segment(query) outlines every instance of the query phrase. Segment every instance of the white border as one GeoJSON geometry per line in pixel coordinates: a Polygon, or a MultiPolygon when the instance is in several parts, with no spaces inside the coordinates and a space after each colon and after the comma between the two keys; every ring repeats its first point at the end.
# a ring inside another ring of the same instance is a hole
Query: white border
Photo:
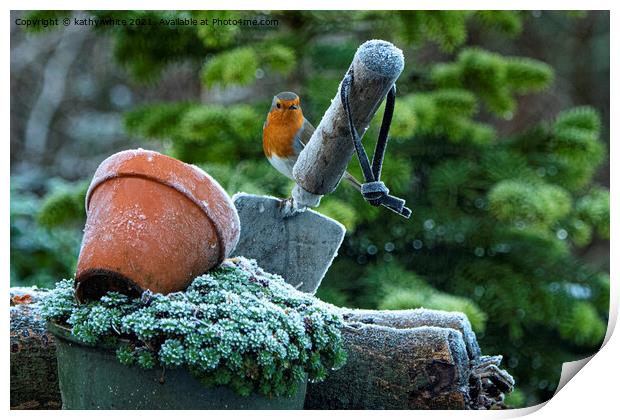
{"type": "MultiPolygon", "coordinates": [[[[617,69],[617,25],[619,21],[615,5],[619,2],[591,0],[587,2],[530,0],[514,1],[449,1],[445,0],[395,1],[367,1],[343,2],[320,0],[276,0],[256,2],[244,1],[209,2],[180,0],[169,2],[159,0],[139,1],[96,0],[88,2],[71,0],[50,2],[30,0],[10,1],[4,15],[7,25],[1,37],[5,60],[10,57],[10,41],[9,10],[35,9],[111,9],[124,10],[143,9],[280,10],[314,9],[328,10],[453,9],[473,9],[565,10],[570,9],[611,10],[611,69],[617,69]]],[[[570,381],[546,404],[517,410],[484,412],[456,412],[402,411],[385,413],[394,418],[447,418],[467,417],[485,418],[514,417],[530,414],[534,418],[610,418],[616,410],[619,369],[618,356],[620,352],[620,340],[612,335],[618,312],[618,265],[611,258],[611,291],[610,324],[606,338],[606,344],[578,374],[576,379],[570,381]]],[[[380,414],[369,411],[317,412],[255,412],[251,413],[239,412],[189,412],[175,413],[167,411],[138,414],[152,418],[169,418],[177,415],[194,418],[251,416],[258,419],[311,418],[337,416],[344,419],[374,418],[380,414]]],[[[4,240],[1,252],[4,270],[4,296],[8,295],[10,254],[9,249],[9,187],[10,165],[9,140],[8,136],[0,143],[4,181],[1,186],[2,212],[5,222],[1,227],[4,240]]],[[[109,412],[66,412],[54,411],[42,412],[10,411],[11,416],[28,417],[35,416],[81,418],[108,418],[109,412]]],[[[1,69],[5,86],[2,104],[5,131],[9,129],[10,94],[9,59],[1,69]]],[[[9,345],[5,342],[3,349],[5,356],[2,366],[5,380],[3,394],[7,411],[9,406],[9,345]]],[[[611,98],[618,98],[618,85],[616,80],[611,78],[611,98]]],[[[617,109],[612,100],[610,121],[619,121],[617,109]]],[[[611,181],[618,180],[618,170],[611,164],[611,181]]],[[[618,208],[618,196],[612,193],[611,204],[613,209],[618,208]]],[[[137,416],[132,412],[116,412],[114,417],[137,416]]],[[[612,140],[610,160],[614,162],[617,152],[612,140]]],[[[9,336],[9,324],[5,321],[2,334],[5,338],[9,336]]],[[[618,229],[612,224],[612,238],[618,238],[618,229]]],[[[610,138],[614,137],[615,130],[613,125],[610,129],[610,138]]],[[[612,240],[612,256],[616,256],[612,240]]]]}

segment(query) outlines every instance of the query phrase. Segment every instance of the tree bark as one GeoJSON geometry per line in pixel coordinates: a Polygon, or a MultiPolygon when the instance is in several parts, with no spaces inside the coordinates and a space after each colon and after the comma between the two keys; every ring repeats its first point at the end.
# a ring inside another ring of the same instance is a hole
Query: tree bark
{"type": "MultiPolygon", "coordinates": [[[[511,391],[514,382],[506,372],[498,368],[501,357],[482,356],[468,320],[463,314],[429,310],[379,311],[340,308],[347,325],[342,331],[348,355],[347,364],[341,369],[330,373],[324,382],[309,384],[304,408],[311,409],[457,409],[501,407],[504,394],[511,391]]],[[[47,291],[34,288],[11,288],[11,409],[52,409],[61,407],[53,336],[46,331],[44,322],[39,315],[37,302],[47,291]]]]}
{"type": "Polygon", "coordinates": [[[348,356],[347,364],[341,369],[331,373],[323,383],[309,384],[305,407],[309,409],[466,409],[469,405],[469,363],[461,333],[453,329],[433,327],[398,329],[376,325],[359,324],[358,328],[346,328],[345,334],[348,356]]]}
{"type": "Polygon", "coordinates": [[[11,288],[10,293],[11,300],[10,315],[10,403],[11,409],[56,409],[62,407],[58,382],[54,337],[45,329],[45,322],[41,319],[36,303],[45,292],[31,288],[11,288]]]}

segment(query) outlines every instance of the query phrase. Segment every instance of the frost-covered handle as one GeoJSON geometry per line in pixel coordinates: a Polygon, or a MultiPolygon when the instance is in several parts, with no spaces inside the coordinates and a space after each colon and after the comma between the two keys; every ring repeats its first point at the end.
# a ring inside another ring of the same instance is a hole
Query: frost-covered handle
{"type": "MultiPolygon", "coordinates": [[[[346,115],[341,102],[340,95],[341,84],[332,102],[310,140],[300,155],[293,169],[293,174],[297,183],[292,194],[298,206],[317,206],[322,196],[333,191],[341,180],[354,151],[346,115]]],[[[404,62],[402,51],[389,42],[380,40],[370,40],[359,46],[347,73],[352,72],[354,76],[354,81],[349,95],[353,120],[360,137],[364,134],[381,103],[403,70],[404,62]]]]}

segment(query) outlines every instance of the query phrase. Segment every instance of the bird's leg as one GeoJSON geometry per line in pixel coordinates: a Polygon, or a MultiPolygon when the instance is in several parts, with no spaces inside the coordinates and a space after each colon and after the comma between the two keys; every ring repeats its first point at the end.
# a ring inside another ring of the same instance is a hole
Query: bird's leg
{"type": "Polygon", "coordinates": [[[281,199],[278,205],[282,218],[287,218],[292,216],[298,213],[304,212],[307,207],[303,206],[299,206],[297,202],[292,198],[294,197],[290,197],[285,199],[281,199]]]}

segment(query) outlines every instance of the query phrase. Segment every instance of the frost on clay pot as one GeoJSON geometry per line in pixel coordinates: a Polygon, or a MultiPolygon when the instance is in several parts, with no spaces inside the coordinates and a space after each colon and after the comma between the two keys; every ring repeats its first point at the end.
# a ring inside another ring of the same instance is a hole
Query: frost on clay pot
{"type": "Polygon", "coordinates": [[[164,294],[185,289],[192,279],[221,263],[235,248],[239,235],[239,219],[235,208],[227,194],[218,183],[201,169],[156,152],[139,149],[120,152],[107,158],[97,169],[86,196],[87,219],[76,272],[76,298],[81,301],[98,298],[108,291],[117,291],[136,296],[145,289],[164,294]]]}

